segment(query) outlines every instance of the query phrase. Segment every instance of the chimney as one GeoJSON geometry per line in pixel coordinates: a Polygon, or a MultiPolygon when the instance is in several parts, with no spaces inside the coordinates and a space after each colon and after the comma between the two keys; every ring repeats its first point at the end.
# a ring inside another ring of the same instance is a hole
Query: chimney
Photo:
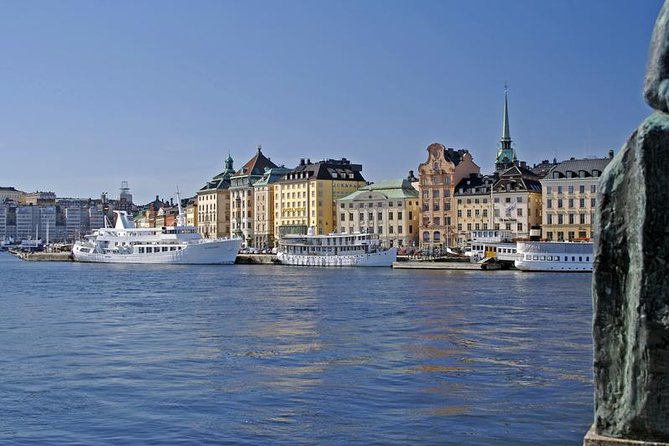
{"type": "Polygon", "coordinates": [[[303,166],[305,165],[305,159],[303,158],[300,159],[300,164],[298,165],[303,166]]]}
{"type": "Polygon", "coordinates": [[[307,159],[306,164],[310,165],[311,163],[310,159],[307,159]]]}
{"type": "Polygon", "coordinates": [[[609,150],[608,153],[608,158],[611,159],[614,157],[614,152],[613,150],[609,150]]]}

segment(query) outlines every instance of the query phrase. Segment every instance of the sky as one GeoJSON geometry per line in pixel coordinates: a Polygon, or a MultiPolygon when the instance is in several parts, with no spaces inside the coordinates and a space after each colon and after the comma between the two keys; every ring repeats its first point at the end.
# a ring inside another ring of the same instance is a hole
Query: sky
{"type": "Polygon", "coordinates": [[[518,158],[532,164],[545,160],[605,156],[610,149],[617,151],[651,110],[643,101],[642,90],[651,32],[662,2],[658,0],[401,0],[212,0],[54,1],[0,0],[0,185],[27,191],[54,191],[58,197],[99,197],[103,191],[116,198],[122,180],[128,182],[136,204],[174,196],[178,185],[183,197],[192,195],[222,169],[229,153],[238,168],[254,155],[259,144],[274,163],[294,168],[302,157],[317,160],[344,157],[363,166],[363,175],[369,181],[404,177],[427,159],[426,147],[433,142],[470,151],[483,173],[491,173],[502,129],[504,85],[508,84],[510,131],[518,158]]]}

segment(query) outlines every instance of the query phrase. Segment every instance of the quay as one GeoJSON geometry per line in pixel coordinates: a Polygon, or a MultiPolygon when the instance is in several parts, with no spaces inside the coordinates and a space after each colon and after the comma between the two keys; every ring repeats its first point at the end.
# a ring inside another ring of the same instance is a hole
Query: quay
{"type": "Polygon", "coordinates": [[[453,261],[443,262],[421,261],[412,260],[404,261],[399,261],[393,262],[392,267],[395,269],[419,269],[442,270],[496,270],[503,269],[502,264],[491,259],[488,261],[483,261],[474,263],[470,262],[453,261]]]}
{"type": "Polygon", "coordinates": [[[277,263],[277,256],[274,254],[238,254],[235,261],[235,264],[248,264],[271,265],[277,263]]]}
{"type": "Polygon", "coordinates": [[[23,260],[28,261],[73,261],[72,253],[70,251],[58,252],[40,252],[42,251],[35,252],[16,250],[9,250],[10,253],[18,257],[23,260]]]}

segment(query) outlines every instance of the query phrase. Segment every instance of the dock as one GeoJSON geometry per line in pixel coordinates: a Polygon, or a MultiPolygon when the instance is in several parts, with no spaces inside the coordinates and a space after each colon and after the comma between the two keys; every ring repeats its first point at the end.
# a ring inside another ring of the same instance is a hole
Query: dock
{"type": "Polygon", "coordinates": [[[449,261],[449,262],[416,261],[415,261],[410,260],[408,261],[397,261],[392,264],[393,269],[419,269],[442,270],[472,270],[485,271],[502,269],[502,265],[498,262],[492,261],[483,261],[474,263],[470,262],[449,261]]]}
{"type": "Polygon", "coordinates": [[[10,250],[9,252],[23,260],[28,261],[57,261],[61,262],[66,261],[73,261],[72,253],[70,251],[60,252],[34,252],[15,250],[10,250]]]}

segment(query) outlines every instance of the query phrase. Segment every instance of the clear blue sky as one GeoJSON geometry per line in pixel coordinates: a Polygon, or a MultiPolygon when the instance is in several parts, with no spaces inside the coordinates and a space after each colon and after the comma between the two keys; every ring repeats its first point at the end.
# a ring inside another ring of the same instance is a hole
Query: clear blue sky
{"type": "Polygon", "coordinates": [[[504,82],[509,84],[511,136],[520,159],[533,163],[546,159],[605,155],[608,149],[618,149],[650,110],[641,95],[650,36],[661,0],[566,1],[528,0],[484,0],[394,1],[390,0],[156,1],[42,1],[0,1],[0,186],[14,186],[24,191],[51,190],[61,197],[94,197],[105,191],[116,197],[121,180],[128,180],[137,203],[174,195],[177,183],[184,195],[191,195],[221,169],[229,151],[238,167],[253,155],[258,144],[274,162],[293,168],[301,157],[315,159],[346,157],[363,165],[363,173],[368,181],[403,177],[427,158],[426,146],[433,142],[470,150],[484,172],[491,172],[501,131],[504,82]]]}

